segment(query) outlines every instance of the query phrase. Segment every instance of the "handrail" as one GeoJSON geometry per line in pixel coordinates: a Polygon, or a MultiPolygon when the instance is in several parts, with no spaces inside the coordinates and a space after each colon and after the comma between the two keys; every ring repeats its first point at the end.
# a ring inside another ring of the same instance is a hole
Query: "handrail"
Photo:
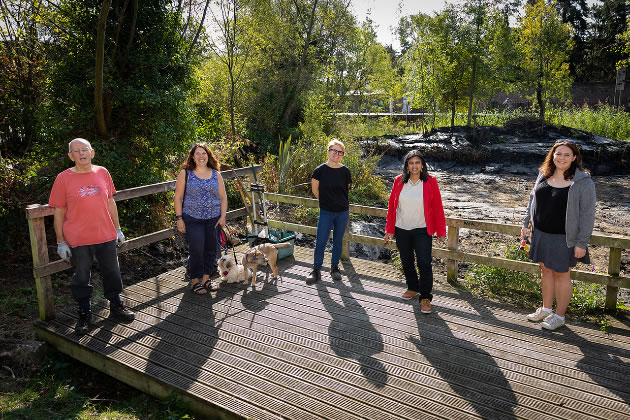
{"type": "MultiPolygon", "coordinates": [[[[135,187],[118,191],[114,196],[115,201],[118,202],[126,200],[174,190],[175,186],[176,180],[171,180],[158,183],[135,187]]],[[[53,215],[54,210],[46,204],[32,204],[26,207],[26,215],[27,219],[33,219],[53,215]]],[[[235,173],[239,176],[249,176],[252,171],[252,167],[240,168],[233,170],[226,170],[220,172],[224,179],[231,179],[235,177],[235,173]]],[[[256,172],[262,171],[262,166],[258,165],[253,167],[256,172]]]]}
{"type": "MultiPolygon", "coordinates": [[[[45,227],[44,218],[54,214],[54,209],[42,204],[31,204],[25,209],[28,222],[33,264],[33,273],[37,291],[40,319],[44,320],[54,318],[55,314],[55,308],[50,275],[71,268],[70,264],[62,260],[49,262],[49,258],[45,227]]],[[[164,192],[175,190],[175,179],[164,182],[121,190],[115,194],[114,198],[117,202],[164,192]]],[[[172,227],[127,240],[117,251],[124,252],[174,236],[175,231],[172,227]]],[[[256,166],[231,170],[221,171],[222,177],[227,180],[236,176],[252,178],[252,172],[260,172],[262,168],[261,164],[256,166]]],[[[231,220],[246,215],[245,207],[227,212],[226,219],[231,220]]]]}
{"type": "MultiPolygon", "coordinates": [[[[445,222],[448,227],[447,248],[433,247],[433,255],[446,260],[447,270],[447,279],[451,282],[457,282],[457,274],[458,262],[463,261],[493,266],[540,275],[540,270],[538,264],[530,262],[518,261],[497,257],[486,256],[458,250],[459,238],[459,229],[463,228],[520,236],[521,226],[517,225],[447,217],[445,222]]],[[[599,284],[607,286],[606,295],[606,309],[615,310],[618,291],[619,287],[630,288],[630,277],[619,277],[620,269],[621,249],[630,249],[630,237],[619,235],[594,232],[590,240],[591,245],[610,248],[609,256],[608,273],[604,274],[578,270],[571,270],[571,276],[573,280],[599,284]]],[[[382,238],[373,237],[346,232],[344,236],[344,255],[348,254],[347,247],[349,242],[353,242],[393,249],[397,249],[393,243],[385,245],[382,238]]],[[[318,200],[310,198],[270,193],[266,193],[265,198],[272,201],[288,204],[294,204],[314,208],[318,208],[318,200]]],[[[271,227],[314,235],[316,231],[316,227],[278,221],[270,219],[269,223],[271,227]]],[[[350,204],[350,212],[355,213],[385,218],[388,209],[350,204]]]]}

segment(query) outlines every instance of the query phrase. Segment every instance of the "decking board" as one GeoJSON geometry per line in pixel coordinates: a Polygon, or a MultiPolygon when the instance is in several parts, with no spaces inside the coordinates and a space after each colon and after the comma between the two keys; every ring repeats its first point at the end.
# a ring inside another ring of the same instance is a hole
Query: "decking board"
{"type": "MultiPolygon", "coordinates": [[[[583,407],[581,408],[588,408],[588,406],[583,404],[586,404],[582,402],[582,399],[581,399],[576,402],[579,402],[577,403],[583,407]]],[[[588,401],[590,394],[585,394],[581,396],[582,398],[586,397],[588,401]]],[[[478,387],[480,385],[476,385],[478,383],[474,382],[471,385],[474,389],[475,385],[478,387]]],[[[567,404],[567,401],[558,401],[558,403],[567,404]]],[[[263,318],[259,318],[258,322],[260,322],[262,319],[263,318]]],[[[220,309],[215,306],[215,309],[220,309]]],[[[450,363],[452,363],[452,361],[447,361],[450,363]]],[[[584,384],[582,384],[582,387],[584,387],[584,384]]],[[[480,379],[484,379],[482,378],[477,378],[480,379]]],[[[552,394],[552,398],[553,400],[553,396],[552,394]]],[[[495,395],[497,394],[492,394],[495,395]]]]}
{"type": "Polygon", "coordinates": [[[572,324],[556,332],[541,331],[539,326],[526,321],[523,310],[474,298],[438,281],[434,295],[434,314],[420,314],[417,301],[403,301],[399,296],[406,287],[393,266],[358,259],[342,262],[343,280],[335,283],[327,272],[329,254],[322,272],[322,281],[315,285],[304,284],[311,270],[312,250],[296,247],[294,257],[280,261],[281,278],[272,282],[267,268],[260,269],[255,290],[244,285],[222,285],[218,292],[204,296],[193,295],[184,279],[183,267],[125,288],[125,300],[136,313],[136,320],[128,324],[117,324],[108,319],[108,310],[101,301],[94,305],[95,328],[82,339],[73,334],[75,314],[69,312],[48,323],[37,322],[35,327],[64,351],[77,354],[84,348],[96,355],[92,364],[88,352],[77,358],[102,369],[102,357],[110,358],[150,385],[130,380],[130,384],[151,393],[155,383],[156,395],[163,397],[166,388],[177,392],[197,408],[204,403],[223,415],[249,418],[340,419],[379,418],[501,418],[630,419],[630,333],[621,329],[607,336],[591,326],[572,324]]]}

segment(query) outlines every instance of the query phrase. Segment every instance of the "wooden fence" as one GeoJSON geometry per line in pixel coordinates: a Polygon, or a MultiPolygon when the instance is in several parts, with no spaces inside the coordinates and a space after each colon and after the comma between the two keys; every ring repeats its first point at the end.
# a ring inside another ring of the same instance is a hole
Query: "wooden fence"
{"type": "MultiPolygon", "coordinates": [[[[44,218],[54,214],[54,209],[47,205],[33,204],[26,207],[26,217],[28,221],[33,264],[33,272],[35,280],[39,307],[40,319],[45,320],[55,318],[55,306],[50,275],[68,269],[72,266],[64,260],[50,261],[45,228],[44,218]]],[[[114,197],[117,202],[175,190],[175,180],[137,187],[118,191],[114,197]]],[[[117,252],[124,252],[169,238],[174,236],[175,231],[172,227],[128,240],[119,248],[117,252]]],[[[252,167],[220,172],[225,180],[233,179],[235,174],[240,177],[247,177],[251,181],[254,177],[253,172],[259,173],[262,169],[262,165],[252,167]]],[[[226,219],[230,220],[247,215],[245,207],[227,212],[226,219]]]]}
{"type": "MultiPolygon", "coordinates": [[[[459,230],[462,228],[501,233],[516,236],[520,236],[520,226],[454,218],[446,218],[448,228],[447,249],[434,247],[433,255],[446,261],[447,277],[450,282],[456,282],[458,262],[463,261],[482,264],[540,275],[538,264],[459,251],[459,230]]],[[[26,216],[28,220],[35,279],[41,320],[54,318],[55,312],[54,299],[50,275],[71,268],[70,264],[62,260],[50,262],[44,221],[44,217],[53,215],[54,210],[47,205],[33,204],[26,207],[26,216]]],[[[591,244],[610,248],[608,274],[597,273],[577,270],[572,271],[572,279],[605,285],[607,289],[606,298],[606,309],[615,309],[619,287],[630,288],[630,277],[620,277],[621,250],[630,248],[630,238],[617,235],[592,234],[591,244]]],[[[174,190],[175,180],[118,191],[114,198],[116,202],[174,190]]],[[[123,252],[171,237],[175,234],[173,228],[168,228],[126,241],[124,245],[119,248],[119,252],[123,252]]],[[[349,233],[347,226],[344,241],[342,258],[347,259],[349,255],[349,242],[395,249],[395,243],[384,244],[382,238],[349,233]]],[[[319,204],[316,199],[270,193],[266,193],[265,198],[270,201],[316,208],[319,204]]],[[[269,220],[269,227],[315,235],[316,227],[273,220],[269,220]]],[[[386,217],[387,209],[350,204],[350,212],[377,217],[386,217]]],[[[227,180],[234,178],[234,174],[253,180],[253,172],[260,172],[261,166],[250,168],[241,168],[234,171],[223,171],[222,176],[227,180]]],[[[227,219],[230,220],[248,215],[245,207],[227,212],[227,219]]]]}
{"type": "MultiPolygon", "coordinates": [[[[459,246],[459,230],[463,228],[520,236],[521,226],[515,225],[454,218],[446,218],[446,223],[448,228],[446,249],[433,247],[433,255],[446,261],[447,271],[447,278],[449,282],[457,282],[458,261],[463,261],[481,264],[540,275],[540,270],[538,264],[476,254],[458,250],[459,246]]],[[[611,310],[616,308],[617,295],[619,288],[630,288],[630,277],[620,277],[621,250],[630,248],[630,238],[617,235],[594,233],[591,238],[590,245],[609,247],[609,255],[608,274],[604,274],[578,270],[571,270],[571,278],[575,280],[606,285],[606,308],[611,310]]],[[[349,242],[359,243],[392,249],[396,248],[394,242],[384,246],[383,238],[379,238],[351,233],[347,229],[344,239],[342,257],[347,257],[349,253],[349,242]]],[[[265,197],[267,200],[310,207],[318,207],[318,201],[314,199],[285,195],[266,193],[265,197]]],[[[292,223],[270,220],[268,224],[272,227],[315,235],[317,228],[292,223]]],[[[350,204],[350,212],[377,217],[386,217],[387,209],[356,205],[350,204]]]]}

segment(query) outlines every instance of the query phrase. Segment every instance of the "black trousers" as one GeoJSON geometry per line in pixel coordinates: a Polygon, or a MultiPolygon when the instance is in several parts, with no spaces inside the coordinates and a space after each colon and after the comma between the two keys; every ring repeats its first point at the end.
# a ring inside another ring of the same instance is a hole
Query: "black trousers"
{"type": "Polygon", "coordinates": [[[396,244],[398,248],[404,273],[409,291],[410,290],[416,291],[420,294],[419,299],[432,299],[431,293],[433,284],[432,261],[432,236],[428,235],[426,228],[420,228],[409,230],[401,229],[396,226],[395,231],[396,244]],[[416,269],[417,262],[418,271],[416,269]],[[418,277],[419,270],[420,276],[418,277]]]}
{"type": "Polygon", "coordinates": [[[119,295],[122,290],[122,282],[116,249],[116,240],[93,245],[78,246],[71,249],[72,254],[71,261],[75,271],[70,283],[71,292],[81,311],[85,311],[90,310],[91,306],[92,287],[91,280],[91,272],[94,256],[98,261],[103,283],[104,293],[104,297],[114,304],[119,303],[120,299],[119,295]]]}

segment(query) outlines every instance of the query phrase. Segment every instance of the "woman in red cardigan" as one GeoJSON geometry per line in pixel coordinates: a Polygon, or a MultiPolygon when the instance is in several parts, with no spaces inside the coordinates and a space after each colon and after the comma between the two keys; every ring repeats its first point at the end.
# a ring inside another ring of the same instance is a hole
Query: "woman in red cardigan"
{"type": "Polygon", "coordinates": [[[386,244],[395,237],[408,288],[401,296],[405,299],[410,299],[419,294],[421,312],[427,314],[431,313],[432,288],[433,284],[432,261],[431,251],[433,234],[437,234],[439,241],[444,241],[446,234],[446,224],[440,191],[435,177],[429,175],[424,157],[418,150],[412,150],[404,157],[403,174],[395,178],[389,200],[384,240],[386,244]],[[415,259],[420,273],[419,278],[414,259],[415,259]]]}

